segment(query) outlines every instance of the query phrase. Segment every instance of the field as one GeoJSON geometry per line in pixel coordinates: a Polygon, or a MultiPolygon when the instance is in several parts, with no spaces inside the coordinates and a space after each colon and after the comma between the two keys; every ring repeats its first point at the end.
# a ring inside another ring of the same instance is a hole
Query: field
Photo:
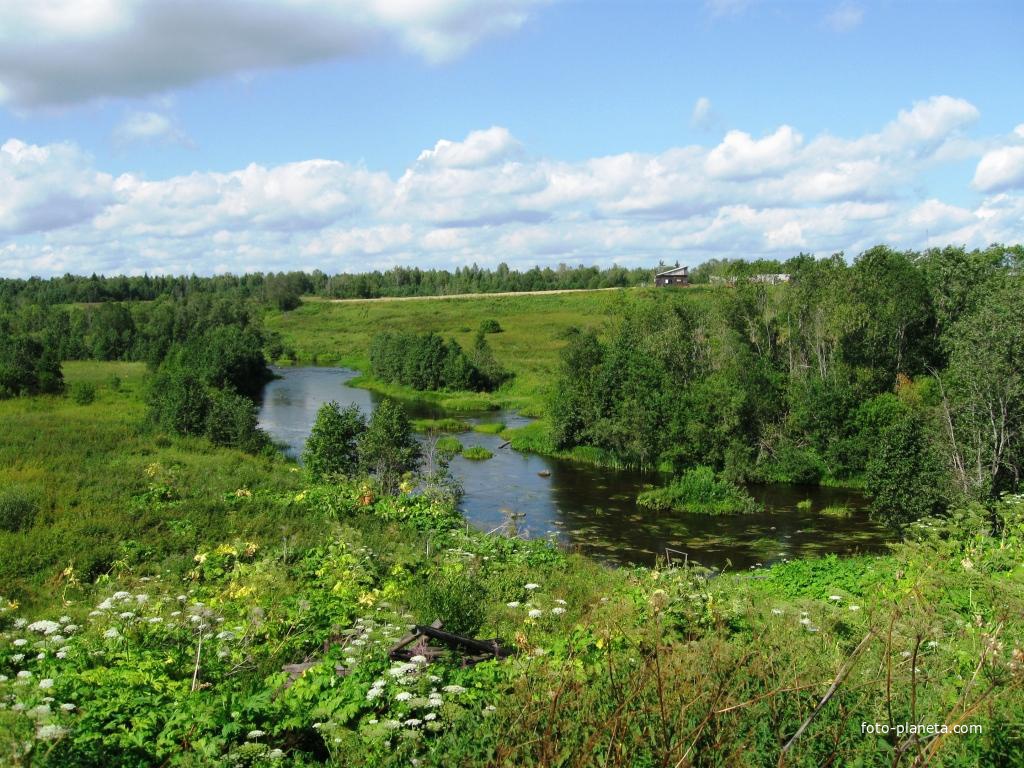
{"type": "MultiPolygon", "coordinates": [[[[486,336],[499,362],[516,374],[512,383],[493,395],[443,396],[434,399],[449,406],[490,404],[518,408],[533,416],[543,413],[545,397],[552,383],[568,328],[603,330],[611,316],[620,313],[623,303],[642,297],[664,302],[686,301],[712,305],[716,289],[696,286],[680,291],[645,289],[602,290],[516,296],[488,296],[410,300],[392,299],[329,301],[306,297],[301,307],[289,313],[271,313],[267,318],[268,327],[281,333],[287,345],[295,350],[299,362],[318,364],[340,364],[366,371],[369,364],[367,353],[373,335],[382,330],[420,332],[433,331],[469,349],[481,321],[496,319],[504,331],[486,336]]],[[[390,394],[423,397],[419,393],[362,379],[364,384],[390,394]]]]}

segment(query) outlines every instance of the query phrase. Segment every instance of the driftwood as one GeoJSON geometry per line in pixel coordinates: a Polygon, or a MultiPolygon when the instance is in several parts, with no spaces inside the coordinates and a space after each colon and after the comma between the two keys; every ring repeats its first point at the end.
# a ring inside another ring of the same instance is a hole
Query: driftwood
{"type": "Polygon", "coordinates": [[[513,650],[503,647],[499,639],[475,639],[444,631],[440,620],[436,620],[430,625],[415,625],[412,630],[389,650],[389,657],[393,660],[408,660],[417,655],[434,659],[445,651],[429,645],[431,640],[463,654],[467,663],[474,663],[493,658],[505,658],[513,654],[513,650]]]}

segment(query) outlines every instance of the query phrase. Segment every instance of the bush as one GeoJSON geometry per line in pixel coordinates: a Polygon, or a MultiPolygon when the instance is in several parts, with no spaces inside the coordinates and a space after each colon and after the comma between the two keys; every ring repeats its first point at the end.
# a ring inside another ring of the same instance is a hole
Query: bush
{"type": "Polygon", "coordinates": [[[208,397],[209,406],[206,417],[205,435],[216,445],[236,447],[253,453],[268,441],[265,435],[258,427],[258,419],[255,406],[251,400],[230,390],[215,390],[209,390],[208,397]]]}
{"type": "Polygon", "coordinates": [[[26,530],[32,527],[38,512],[38,505],[35,499],[22,488],[13,487],[0,490],[0,530],[15,532],[26,530]]]}
{"type": "Polygon", "coordinates": [[[493,457],[493,453],[487,449],[481,446],[472,446],[462,450],[462,456],[467,459],[474,460],[486,460],[493,457]]]}
{"type": "Polygon", "coordinates": [[[482,333],[489,334],[494,334],[503,332],[503,329],[497,320],[489,318],[482,321],[479,329],[482,333]]]}
{"type": "Polygon", "coordinates": [[[428,623],[436,619],[441,619],[445,630],[460,634],[473,635],[480,629],[486,617],[486,590],[472,575],[463,570],[446,570],[432,575],[427,581],[423,589],[424,621],[428,623]]]}
{"type": "Polygon", "coordinates": [[[352,474],[358,469],[358,439],[366,428],[366,422],[359,408],[353,404],[342,410],[337,402],[324,403],[319,409],[313,428],[305,446],[302,456],[304,464],[314,479],[319,481],[331,476],[352,474]]]}
{"type": "Polygon", "coordinates": [[[360,465],[363,470],[375,475],[383,490],[387,493],[397,490],[403,474],[416,471],[421,463],[421,450],[412,432],[410,423],[403,409],[391,400],[383,400],[376,408],[365,431],[358,437],[358,452],[360,465]]]}
{"type": "Polygon", "coordinates": [[[759,509],[755,500],[740,487],[716,476],[713,469],[706,467],[698,467],[687,471],[668,486],[643,492],[637,496],[637,504],[644,508],[660,511],[675,511],[714,515],[750,513],[759,509]]]}
{"type": "Polygon", "coordinates": [[[97,389],[95,385],[90,382],[81,381],[73,383],[70,389],[70,395],[73,401],[79,405],[86,405],[91,404],[95,400],[97,389]]]}
{"type": "Polygon", "coordinates": [[[0,399],[24,395],[41,394],[53,394],[61,392],[64,386],[61,366],[53,344],[44,345],[27,336],[14,336],[0,331],[0,399]]]}

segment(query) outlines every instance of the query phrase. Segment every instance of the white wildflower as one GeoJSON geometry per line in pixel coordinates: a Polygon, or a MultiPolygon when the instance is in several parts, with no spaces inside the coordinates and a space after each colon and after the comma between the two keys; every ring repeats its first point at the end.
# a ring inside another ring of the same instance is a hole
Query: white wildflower
{"type": "Polygon", "coordinates": [[[119,614],[119,618],[125,620],[129,620],[135,617],[134,613],[130,611],[126,611],[119,614]]]}
{"type": "Polygon", "coordinates": [[[466,689],[460,685],[445,685],[442,690],[448,693],[457,694],[465,693],[466,689]]]}
{"type": "Polygon", "coordinates": [[[563,605],[567,605],[567,602],[563,599],[556,599],[555,602],[560,605],[565,606],[563,605]]]}
{"type": "Polygon", "coordinates": [[[840,602],[843,598],[839,595],[830,595],[828,599],[830,601],[836,602],[840,602]]]}
{"type": "Polygon", "coordinates": [[[431,721],[437,718],[437,714],[433,712],[429,712],[423,715],[423,721],[431,721]]]}
{"type": "Polygon", "coordinates": [[[847,608],[851,611],[858,611],[861,609],[859,605],[853,604],[852,604],[847,608]]]}
{"type": "Polygon", "coordinates": [[[120,634],[116,628],[112,627],[103,632],[103,637],[109,639],[114,639],[119,638],[120,634]]]}
{"type": "Polygon", "coordinates": [[[417,718],[408,718],[404,723],[406,726],[415,728],[420,726],[422,724],[422,720],[417,718]]]}
{"type": "Polygon", "coordinates": [[[76,705],[69,703],[63,703],[60,705],[60,709],[66,712],[71,712],[76,709],[76,705]]]}
{"type": "Polygon", "coordinates": [[[261,730],[256,729],[249,732],[246,737],[248,739],[257,739],[264,736],[265,732],[261,730]]]}
{"type": "Polygon", "coordinates": [[[529,583],[525,585],[524,586],[525,589],[530,591],[535,590],[540,588],[540,585],[535,583],[529,583]]]}
{"type": "Polygon", "coordinates": [[[11,661],[15,663],[19,663],[25,659],[25,654],[21,653],[13,654],[10,658],[11,661]]]}
{"type": "Polygon", "coordinates": [[[407,701],[413,698],[413,693],[406,691],[402,691],[395,696],[396,701],[407,701]]]}
{"type": "Polygon", "coordinates": [[[415,655],[410,658],[410,662],[416,664],[427,664],[427,658],[423,655],[415,655]]]}
{"type": "Polygon", "coordinates": [[[19,638],[13,641],[13,645],[16,647],[22,647],[28,644],[28,640],[21,638],[19,638]]]}
{"type": "Polygon", "coordinates": [[[17,629],[21,629],[27,626],[27,620],[23,618],[17,618],[14,623],[14,627],[17,629]]]}
{"type": "Polygon", "coordinates": [[[65,624],[63,631],[68,634],[71,634],[77,631],[80,627],[74,624],[65,624]]]}
{"type": "Polygon", "coordinates": [[[28,670],[22,670],[17,673],[16,677],[19,679],[28,679],[32,677],[32,672],[28,670]]]}
{"type": "Polygon", "coordinates": [[[783,614],[783,610],[776,608],[772,608],[771,611],[773,615],[781,615],[783,614]]]}
{"type": "Polygon", "coordinates": [[[60,630],[60,626],[57,622],[46,620],[41,620],[29,624],[27,628],[31,631],[39,632],[45,635],[50,635],[60,630]]]}
{"type": "Polygon", "coordinates": [[[521,605],[519,601],[512,601],[505,604],[510,608],[517,608],[521,605]]]}
{"type": "Polygon", "coordinates": [[[67,730],[59,725],[51,724],[39,726],[36,732],[36,737],[41,740],[54,740],[60,738],[66,734],[67,730]]]}
{"type": "Polygon", "coordinates": [[[124,591],[117,591],[111,596],[112,600],[117,601],[126,600],[132,597],[130,592],[124,591]]]}
{"type": "Polygon", "coordinates": [[[543,615],[543,611],[536,609],[531,609],[528,613],[529,618],[538,618],[543,615]]]}
{"type": "Polygon", "coordinates": [[[47,689],[52,688],[54,684],[54,680],[50,678],[43,678],[39,683],[38,687],[41,689],[47,689]]]}
{"type": "Polygon", "coordinates": [[[561,615],[565,613],[566,609],[560,606],[551,609],[551,613],[555,615],[561,615]]]}

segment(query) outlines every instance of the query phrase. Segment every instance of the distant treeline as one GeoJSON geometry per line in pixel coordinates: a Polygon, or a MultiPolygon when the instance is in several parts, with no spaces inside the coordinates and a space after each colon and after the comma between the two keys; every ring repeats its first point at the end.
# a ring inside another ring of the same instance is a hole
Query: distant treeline
{"type": "Polygon", "coordinates": [[[560,265],[555,269],[536,267],[520,272],[501,264],[493,270],[472,265],[452,271],[401,267],[381,272],[329,275],[321,271],[235,275],[166,277],[162,276],[65,276],[56,278],[0,279],[0,308],[26,304],[45,305],[137,301],[151,301],[162,297],[183,298],[200,294],[218,295],[229,294],[259,301],[288,311],[298,305],[302,295],[316,295],[329,298],[363,298],[425,296],[486,292],[515,292],[549,290],[627,287],[652,283],[656,268],[593,267],[560,265]]]}
{"type": "Polygon", "coordinates": [[[897,526],[959,498],[981,499],[1021,487],[1024,449],[1024,249],[995,247],[968,252],[957,247],[918,253],[876,247],[848,263],[840,256],[822,260],[802,256],[783,265],[793,280],[785,289],[742,280],[711,304],[638,299],[599,333],[585,329],[571,334],[550,408],[555,448],[595,446],[630,464],[680,471],[707,464],[735,480],[816,483],[824,479],[865,478],[878,512],[897,526]]]}

